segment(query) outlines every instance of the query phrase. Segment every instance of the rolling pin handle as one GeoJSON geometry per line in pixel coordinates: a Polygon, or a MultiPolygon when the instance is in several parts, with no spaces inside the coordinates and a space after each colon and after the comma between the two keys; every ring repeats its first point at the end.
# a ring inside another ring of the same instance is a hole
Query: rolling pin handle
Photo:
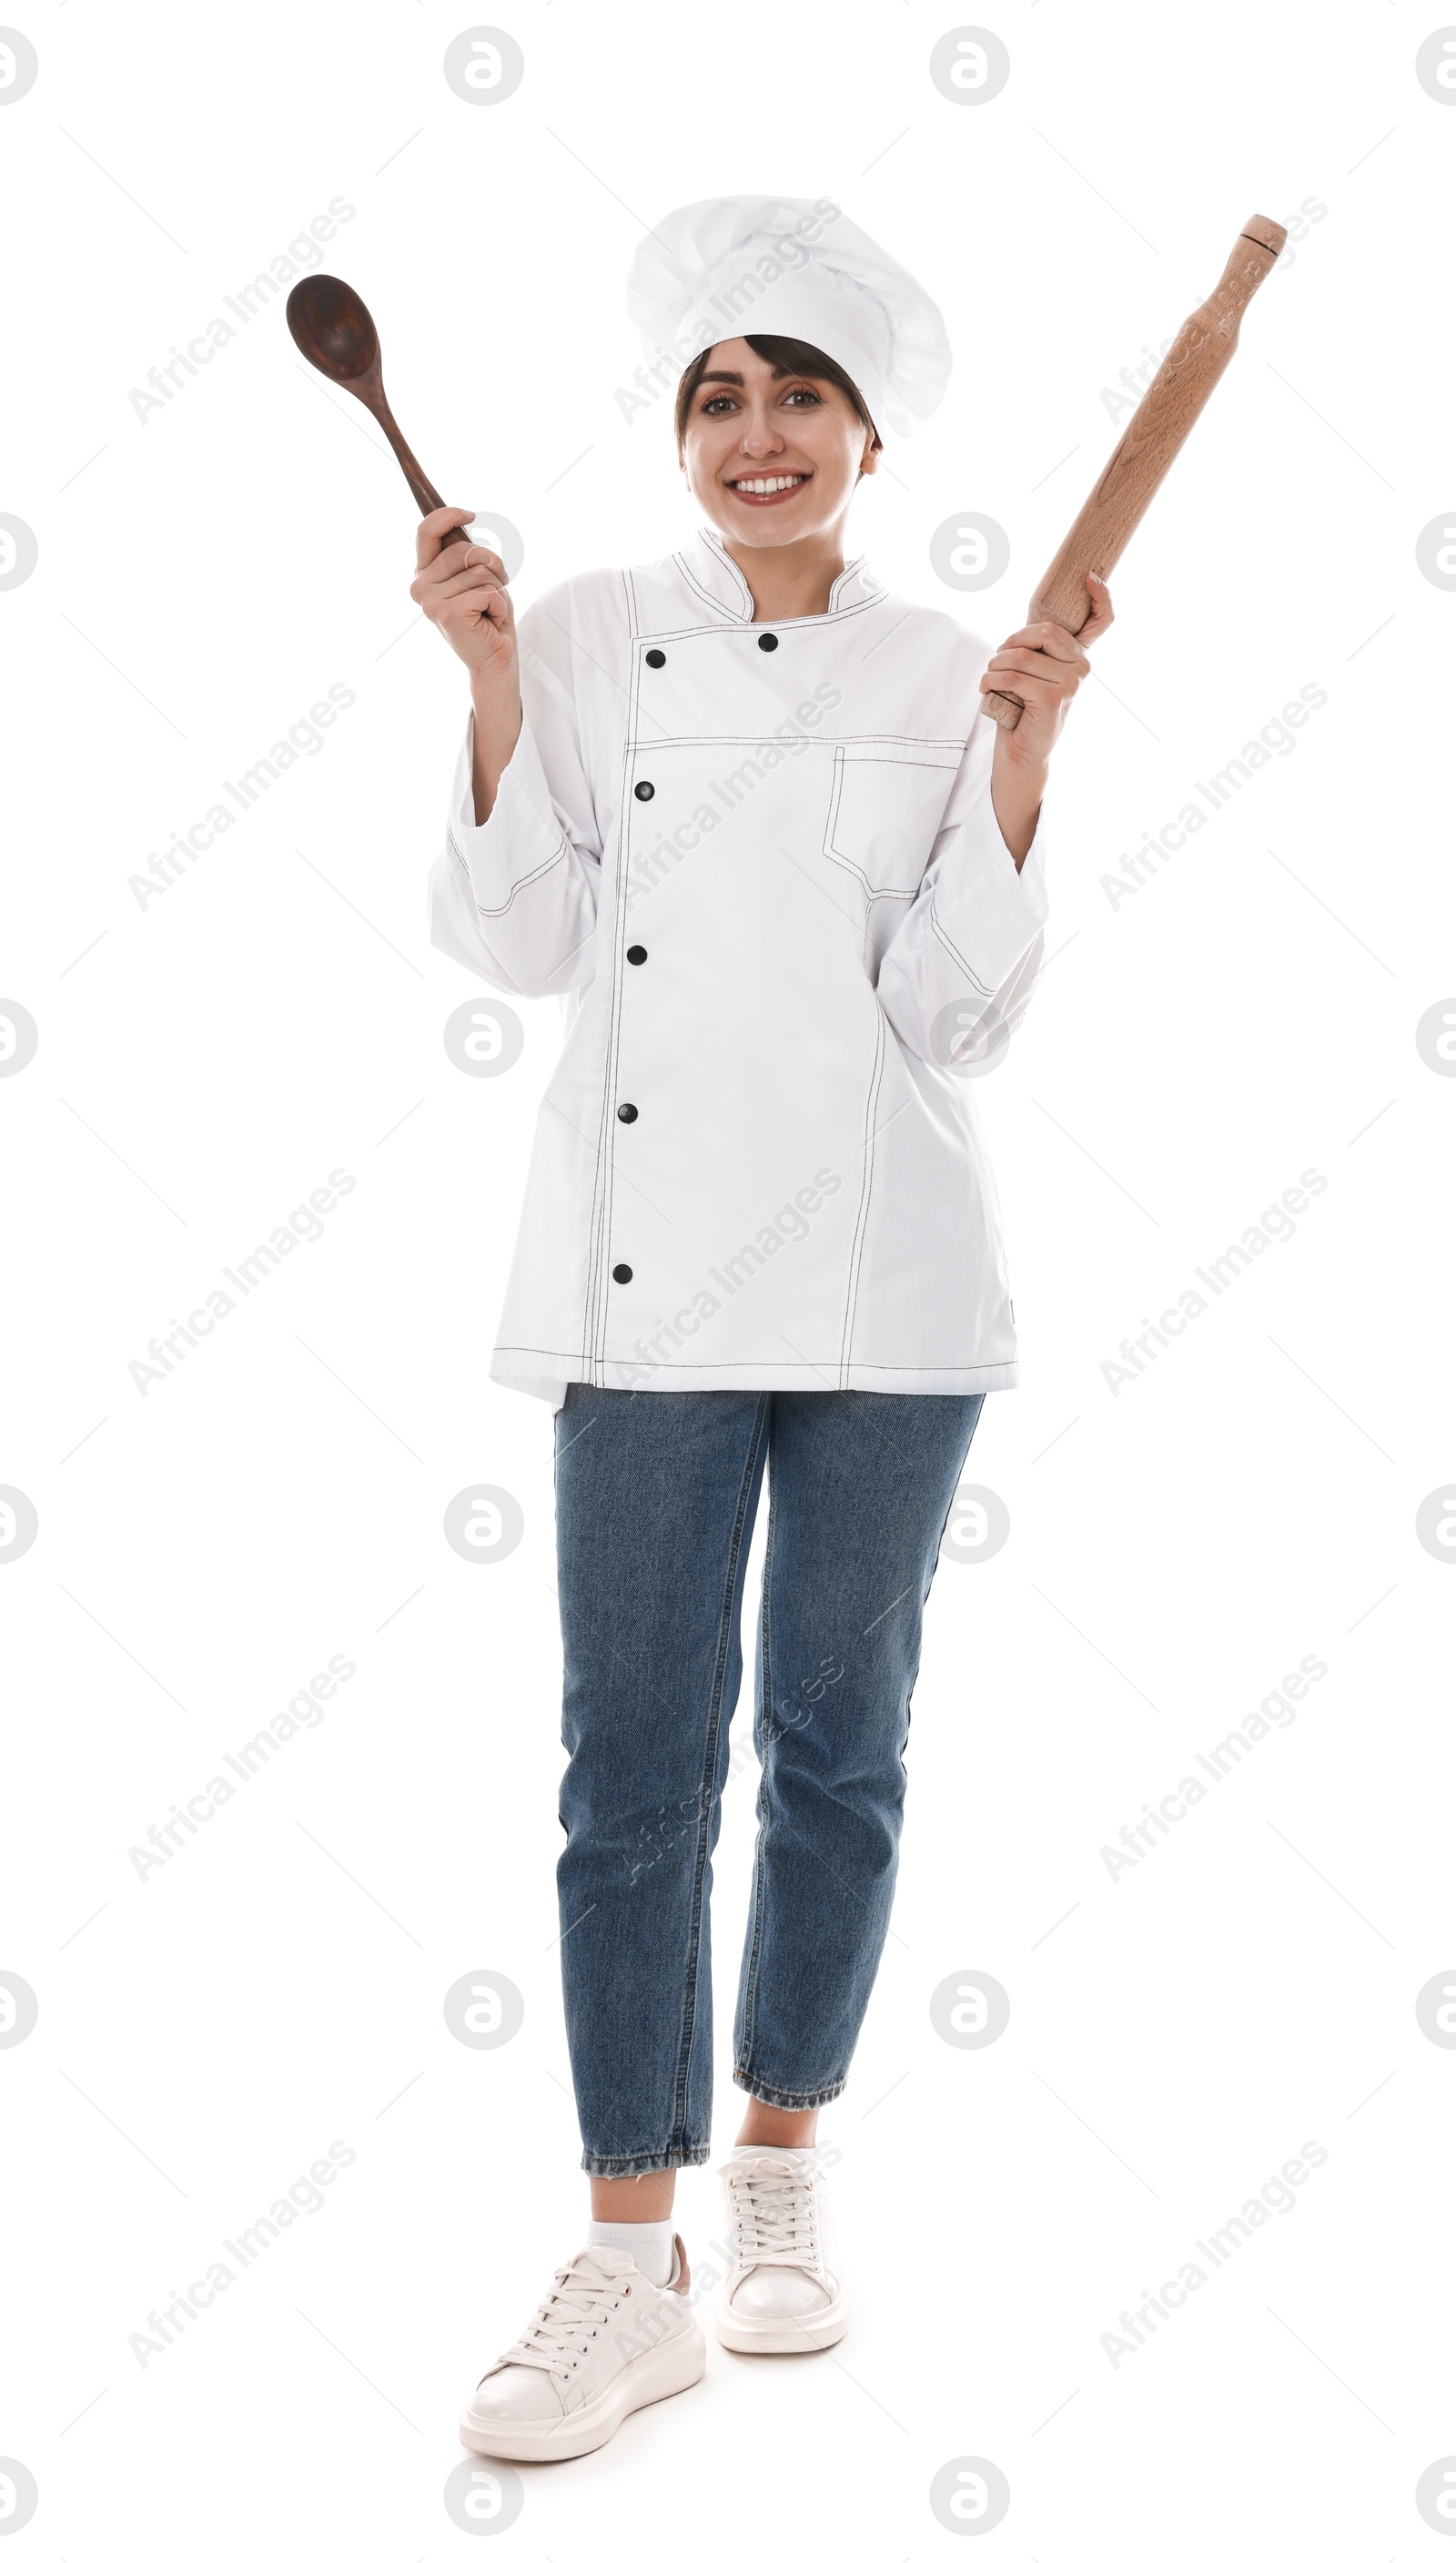
{"type": "Polygon", "coordinates": [[[981,696],[981,706],[1000,727],[1007,731],[1015,730],[1024,706],[1021,698],[995,690],[990,690],[981,696]]]}

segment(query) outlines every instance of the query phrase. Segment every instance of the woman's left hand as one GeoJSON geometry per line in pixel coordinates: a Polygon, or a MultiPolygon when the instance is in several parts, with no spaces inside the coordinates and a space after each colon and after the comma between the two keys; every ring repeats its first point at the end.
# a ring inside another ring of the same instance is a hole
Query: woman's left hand
{"type": "Polygon", "coordinates": [[[1042,621],[1012,633],[995,653],[981,682],[981,691],[1011,692],[1025,705],[1013,731],[998,730],[997,757],[1009,767],[1045,768],[1078,686],[1090,671],[1086,651],[1114,621],[1110,592],[1096,573],[1088,572],[1087,581],[1094,610],[1075,637],[1053,621],[1042,621]]]}

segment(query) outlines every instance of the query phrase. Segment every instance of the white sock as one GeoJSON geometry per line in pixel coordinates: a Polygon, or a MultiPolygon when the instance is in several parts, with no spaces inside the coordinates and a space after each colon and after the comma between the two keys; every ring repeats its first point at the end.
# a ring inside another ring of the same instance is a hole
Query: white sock
{"type": "Polygon", "coordinates": [[[588,2246],[601,2245],[630,2253],[645,2276],[658,2287],[665,2285],[670,2275],[674,2227],[671,2217],[661,2222],[623,2223],[592,2220],[589,2224],[588,2246]]]}

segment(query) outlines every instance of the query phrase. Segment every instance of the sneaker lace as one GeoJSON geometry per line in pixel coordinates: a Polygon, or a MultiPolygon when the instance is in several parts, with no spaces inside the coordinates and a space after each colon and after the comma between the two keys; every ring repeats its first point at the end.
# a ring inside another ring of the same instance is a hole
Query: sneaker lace
{"type": "Polygon", "coordinates": [[[814,2170],[781,2163],[750,2161],[730,2164],[724,2169],[735,2258],[744,2270],[763,2265],[801,2267],[817,2273],[819,2266],[817,2181],[814,2170]]]}
{"type": "Polygon", "coordinates": [[[574,2368],[610,2312],[615,2310],[634,2281],[630,2275],[605,2271],[585,2253],[555,2270],[551,2290],[512,2346],[497,2364],[538,2367],[560,2375],[574,2368]]]}

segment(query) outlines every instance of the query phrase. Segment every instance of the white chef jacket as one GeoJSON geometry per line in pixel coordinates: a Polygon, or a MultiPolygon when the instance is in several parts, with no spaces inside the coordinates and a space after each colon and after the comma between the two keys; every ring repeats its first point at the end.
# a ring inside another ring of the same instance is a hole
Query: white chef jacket
{"type": "Polygon", "coordinates": [[[519,618],[523,725],[486,824],[475,826],[467,727],[444,847],[430,875],[431,940],[502,992],[567,998],[565,1045],[541,1103],[522,1216],[489,1375],[559,1406],[571,1381],[637,1390],[782,1389],[967,1394],[1016,1385],[1016,1348],[998,1197],[966,1077],[947,1061],[1000,1045],[1030,997],[1047,913],[1041,823],[1019,873],[997,824],[989,788],[996,731],[977,690],[992,649],[947,614],[894,599],[854,560],[836,579],[825,614],[756,625],[750,589],[716,534],[705,528],[684,551],[640,569],[593,572],[553,588],[519,618]]]}

